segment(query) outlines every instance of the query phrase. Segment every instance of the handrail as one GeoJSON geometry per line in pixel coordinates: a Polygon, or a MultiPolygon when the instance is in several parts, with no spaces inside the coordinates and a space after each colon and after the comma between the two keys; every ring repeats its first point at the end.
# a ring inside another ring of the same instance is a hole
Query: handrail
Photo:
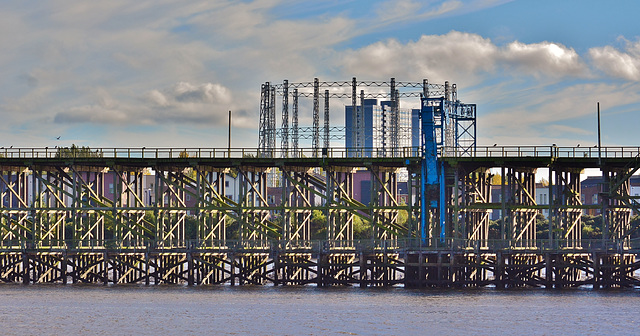
{"type": "MultiPolygon", "coordinates": [[[[113,148],[33,148],[3,147],[0,150],[0,159],[98,159],[102,158],[129,159],[181,159],[200,158],[204,159],[269,158],[287,158],[291,159],[320,158],[420,158],[422,151],[420,147],[379,148],[361,148],[333,147],[325,149],[301,148],[296,150],[290,149],[285,150],[279,149],[264,150],[256,148],[196,148],[192,147],[176,148],[148,148],[144,147],[124,148],[117,147],[113,148]]],[[[595,159],[599,157],[604,159],[623,158],[633,159],[640,155],[640,147],[602,147],[600,151],[595,147],[523,146],[476,146],[473,150],[453,148],[443,148],[439,151],[445,157],[453,157],[504,158],[508,157],[521,158],[580,158],[595,159]]]]}
{"type": "Polygon", "coordinates": [[[596,159],[600,157],[604,159],[625,158],[633,159],[640,154],[640,147],[602,147],[599,156],[599,151],[597,147],[582,147],[578,146],[574,147],[544,146],[477,146],[470,156],[468,150],[458,152],[455,148],[446,150],[444,157],[470,157],[489,158],[493,157],[500,158],[510,157],[519,158],[579,158],[596,159]]]}
{"type": "Polygon", "coordinates": [[[0,151],[0,160],[5,159],[110,159],[183,159],[199,158],[203,159],[256,158],[290,158],[294,159],[315,158],[419,158],[421,151],[420,147],[404,147],[383,149],[379,148],[359,148],[333,147],[325,149],[321,148],[316,149],[308,148],[282,150],[278,149],[264,150],[256,148],[150,148],[143,147],[139,148],[50,148],[22,148],[12,147],[8,148],[2,147],[0,151]]]}

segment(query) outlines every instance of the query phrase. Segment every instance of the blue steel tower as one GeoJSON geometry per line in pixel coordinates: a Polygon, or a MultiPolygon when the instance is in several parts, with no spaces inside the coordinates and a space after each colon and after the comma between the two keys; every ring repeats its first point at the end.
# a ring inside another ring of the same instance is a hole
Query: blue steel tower
{"type": "Polygon", "coordinates": [[[435,98],[428,97],[428,93],[423,95],[421,102],[421,147],[422,151],[421,184],[421,234],[423,240],[427,240],[429,224],[439,233],[440,240],[444,240],[447,234],[447,198],[447,183],[443,161],[439,159],[444,156],[470,156],[475,153],[476,145],[476,104],[463,104],[458,100],[455,83],[451,89],[446,81],[444,96],[435,98]]]}

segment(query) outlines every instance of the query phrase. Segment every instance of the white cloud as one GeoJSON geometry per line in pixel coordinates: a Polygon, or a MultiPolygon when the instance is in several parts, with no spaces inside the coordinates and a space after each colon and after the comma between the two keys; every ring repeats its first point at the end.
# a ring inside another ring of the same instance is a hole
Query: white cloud
{"type": "Polygon", "coordinates": [[[437,82],[442,82],[448,78],[464,85],[474,85],[484,80],[487,73],[493,73],[502,70],[516,75],[520,74],[553,77],[586,77],[588,70],[575,50],[556,43],[547,42],[532,44],[513,42],[504,47],[497,46],[488,39],[475,34],[453,31],[444,35],[424,35],[417,41],[403,44],[394,39],[375,43],[360,49],[348,52],[342,62],[345,72],[349,72],[371,76],[414,78],[418,76],[425,76],[437,82]]]}
{"type": "MultiPolygon", "coordinates": [[[[229,89],[219,84],[210,83],[194,84],[187,82],[179,82],[170,88],[161,90],[152,90],[138,97],[124,97],[120,100],[114,99],[112,93],[102,87],[93,93],[93,103],[74,107],[56,114],[53,120],[57,123],[67,124],[84,123],[130,125],[192,124],[205,125],[215,125],[225,123],[226,110],[234,108],[233,98],[229,89]]],[[[242,110],[238,109],[240,118],[244,117],[242,110]]]]}
{"type": "Polygon", "coordinates": [[[633,43],[626,40],[626,47],[624,52],[616,49],[612,46],[608,46],[589,49],[589,55],[595,67],[610,76],[631,81],[640,81],[640,41],[633,43]]]}
{"type": "Polygon", "coordinates": [[[480,79],[479,74],[491,71],[495,68],[495,61],[499,51],[497,47],[488,39],[483,38],[478,35],[453,31],[445,35],[424,35],[417,41],[403,44],[393,39],[383,42],[378,42],[360,49],[347,52],[344,58],[341,62],[346,73],[353,73],[360,77],[386,78],[390,77],[405,78],[420,78],[425,77],[434,82],[441,83],[448,79],[462,79],[457,82],[477,83],[480,79]]]}
{"type": "Polygon", "coordinates": [[[229,104],[232,102],[232,98],[228,89],[219,84],[206,83],[199,85],[194,85],[190,83],[180,82],[173,87],[168,93],[172,95],[172,99],[177,102],[188,103],[206,103],[229,104]]]}
{"type": "Polygon", "coordinates": [[[501,55],[503,59],[516,68],[524,73],[528,73],[536,75],[542,75],[554,77],[561,77],[574,76],[579,77],[587,75],[586,65],[582,62],[579,55],[572,49],[556,43],[546,42],[530,44],[526,44],[516,41],[508,44],[502,51],[501,55]]]}

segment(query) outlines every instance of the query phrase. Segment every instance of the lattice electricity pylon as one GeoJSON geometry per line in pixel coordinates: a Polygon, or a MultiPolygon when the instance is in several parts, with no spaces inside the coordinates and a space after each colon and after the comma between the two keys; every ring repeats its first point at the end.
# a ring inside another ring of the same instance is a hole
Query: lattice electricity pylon
{"type": "Polygon", "coordinates": [[[329,105],[330,103],[329,90],[325,90],[324,97],[324,115],[323,120],[324,124],[323,131],[323,148],[329,148],[330,138],[330,110],[329,105]]]}
{"type": "Polygon", "coordinates": [[[356,77],[353,77],[351,86],[352,90],[351,97],[351,105],[354,110],[352,113],[352,118],[351,122],[352,128],[351,133],[351,137],[357,148],[361,147],[360,142],[360,115],[361,113],[360,108],[357,103],[357,82],[356,77]]]}
{"type": "Polygon", "coordinates": [[[299,142],[299,122],[298,117],[299,113],[298,92],[297,88],[293,90],[292,119],[292,130],[291,137],[293,152],[293,157],[298,157],[297,152],[298,154],[299,142]]]}
{"type": "Polygon", "coordinates": [[[288,157],[289,139],[289,103],[288,105],[289,98],[289,94],[288,81],[284,79],[283,86],[282,99],[283,105],[282,110],[281,143],[282,157],[288,157]]]}
{"type": "MultiPolygon", "coordinates": [[[[268,134],[269,148],[273,151],[276,147],[276,132],[277,128],[276,111],[276,88],[271,85],[269,93],[270,94],[269,121],[269,130],[268,134]]],[[[272,152],[272,157],[274,155],[272,152]]]]}
{"type": "Polygon", "coordinates": [[[390,146],[393,151],[396,151],[398,147],[399,123],[398,108],[399,102],[397,101],[398,97],[398,93],[396,87],[395,78],[391,78],[390,85],[390,92],[389,94],[391,98],[390,115],[390,126],[389,124],[391,138],[390,141],[390,146]]]}
{"type": "Polygon", "coordinates": [[[275,146],[275,103],[274,99],[275,91],[273,87],[268,82],[262,85],[261,90],[260,117],[259,115],[259,142],[258,146],[262,157],[272,157],[275,146]]]}
{"type": "Polygon", "coordinates": [[[320,132],[319,127],[320,129],[319,122],[319,82],[317,78],[314,79],[313,92],[313,128],[312,147],[314,151],[314,156],[318,156],[319,142],[320,132]]]}
{"type": "Polygon", "coordinates": [[[268,110],[270,105],[269,102],[270,97],[267,83],[261,85],[261,96],[259,120],[259,132],[258,147],[261,152],[265,153],[268,147],[267,135],[269,124],[269,115],[268,110]]]}
{"type": "MultiPolygon", "coordinates": [[[[356,132],[355,136],[356,144],[356,149],[361,149],[365,147],[365,113],[364,109],[365,103],[365,91],[361,89],[360,94],[360,107],[355,104],[352,106],[356,106],[356,121],[355,126],[356,132]]],[[[354,86],[358,86],[357,85],[354,80],[354,86]]]]}

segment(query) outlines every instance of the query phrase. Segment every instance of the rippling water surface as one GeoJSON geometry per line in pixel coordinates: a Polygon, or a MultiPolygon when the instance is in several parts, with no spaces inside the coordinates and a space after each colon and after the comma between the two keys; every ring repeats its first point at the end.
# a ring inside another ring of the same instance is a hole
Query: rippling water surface
{"type": "Polygon", "coordinates": [[[640,332],[640,290],[603,291],[587,290],[497,290],[493,289],[439,290],[332,288],[232,287],[124,286],[0,285],[0,328],[2,335],[61,335],[65,334],[158,335],[184,334],[189,335],[428,335],[485,335],[489,334],[548,335],[632,335],[640,332]]]}

